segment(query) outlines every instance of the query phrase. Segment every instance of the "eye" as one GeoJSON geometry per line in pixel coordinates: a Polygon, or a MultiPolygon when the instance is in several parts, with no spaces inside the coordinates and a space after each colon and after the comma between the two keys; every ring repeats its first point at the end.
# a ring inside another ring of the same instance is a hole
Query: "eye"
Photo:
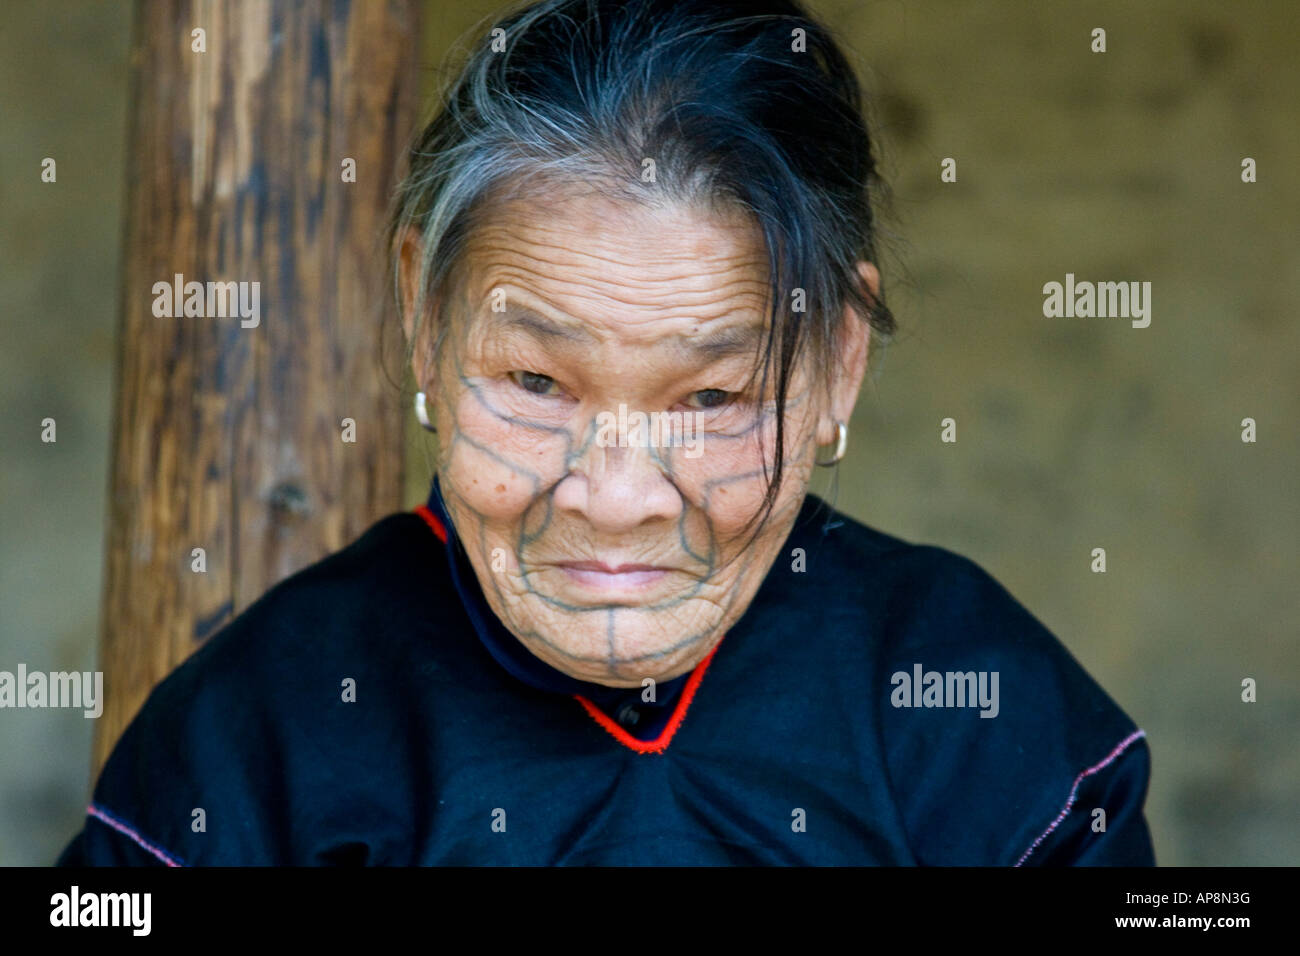
{"type": "Polygon", "coordinates": [[[512,380],[521,388],[529,393],[543,396],[551,394],[551,390],[556,387],[556,383],[551,377],[538,373],[527,371],[514,371],[509,374],[512,380]]]}
{"type": "Polygon", "coordinates": [[[718,389],[705,389],[692,393],[691,398],[698,402],[698,407],[706,409],[717,408],[724,406],[733,398],[733,393],[718,389]]]}

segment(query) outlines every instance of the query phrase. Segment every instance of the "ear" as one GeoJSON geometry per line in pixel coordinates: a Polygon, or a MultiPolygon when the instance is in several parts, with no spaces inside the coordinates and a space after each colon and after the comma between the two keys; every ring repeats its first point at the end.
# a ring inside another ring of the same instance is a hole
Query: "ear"
{"type": "Polygon", "coordinates": [[[402,320],[406,340],[410,342],[414,323],[413,306],[416,295],[422,247],[418,233],[410,228],[402,237],[399,253],[399,288],[402,300],[402,320]]]}
{"type": "MultiPolygon", "coordinates": [[[[836,421],[849,422],[856,402],[867,365],[870,340],[870,328],[865,317],[856,312],[850,304],[846,304],[842,314],[838,336],[838,360],[832,369],[831,402],[828,411],[819,419],[817,427],[817,442],[822,445],[831,444],[838,438],[836,421]]],[[[863,261],[858,263],[858,273],[873,297],[879,296],[880,275],[873,263],[863,261]]]]}
{"type": "MultiPolygon", "coordinates": [[[[417,326],[414,310],[417,295],[423,248],[418,232],[412,229],[406,232],[402,240],[399,255],[399,287],[402,298],[402,323],[406,341],[410,345],[417,326]]],[[[428,320],[418,323],[418,340],[414,342],[411,351],[412,368],[417,388],[428,393],[432,387],[432,369],[427,367],[431,338],[431,324],[428,320]]],[[[436,310],[426,301],[424,312],[426,317],[436,314],[436,310]]]]}

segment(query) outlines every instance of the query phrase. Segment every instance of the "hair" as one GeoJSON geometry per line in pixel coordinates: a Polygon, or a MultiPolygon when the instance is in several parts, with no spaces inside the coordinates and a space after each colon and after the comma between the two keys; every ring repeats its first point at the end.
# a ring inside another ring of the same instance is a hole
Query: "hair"
{"type": "MultiPolygon", "coordinates": [[[[896,326],[882,294],[873,295],[856,270],[858,260],[877,262],[876,216],[885,185],[878,175],[857,78],[836,41],[794,0],[541,0],[505,16],[475,47],[447,91],[441,108],[411,146],[408,175],[398,186],[388,234],[399,311],[404,308],[400,248],[412,228],[420,235],[422,256],[407,324],[413,350],[428,302],[448,302],[468,239],[484,214],[507,191],[548,184],[589,186],[620,198],[651,204],[682,203],[704,209],[741,209],[756,221],[766,246],[771,311],[755,374],[761,374],[760,394],[775,397],[777,451],[760,515],[764,524],[779,490],[784,466],[785,412],[789,382],[809,349],[821,384],[828,389],[845,304],[870,325],[874,339],[888,341],[896,326]],[[645,158],[655,160],[655,182],[641,182],[645,158]],[[794,289],[803,289],[807,311],[790,309],[794,289]]],[[[449,323],[439,320],[428,339],[437,363],[449,323]]]]}

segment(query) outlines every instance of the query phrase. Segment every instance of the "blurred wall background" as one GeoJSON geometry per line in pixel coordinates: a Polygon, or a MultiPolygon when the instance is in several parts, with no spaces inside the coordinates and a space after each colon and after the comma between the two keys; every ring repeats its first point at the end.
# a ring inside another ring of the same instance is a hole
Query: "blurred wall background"
{"type": "MultiPolygon", "coordinates": [[[[1161,864],[1282,864],[1300,860],[1300,675],[1296,496],[1300,272],[1300,184],[1293,173],[1300,150],[1300,7],[1286,0],[1055,4],[823,0],[812,5],[849,46],[866,82],[885,172],[896,193],[882,270],[902,334],[874,358],[835,487],[813,487],[858,519],[910,540],[940,544],[979,561],[1052,630],[1148,733],[1155,763],[1147,810],[1161,864]],[[1041,286],[1070,272],[1079,280],[1152,282],[1152,325],[1136,330],[1124,319],[1045,319],[1041,286]],[[1107,53],[1089,52],[1092,28],[1107,29],[1107,53]],[[1107,549],[1107,574],[1090,572],[1092,548],[1107,549]],[[1241,702],[1242,678],[1258,680],[1258,703],[1241,702]],[[944,157],[957,159],[958,182],[939,182],[944,157]],[[1258,421],[1258,443],[1241,442],[1242,418],[1258,421]],[[955,418],[958,442],[940,442],[940,421],[955,418]],[[1241,182],[1241,160],[1256,159],[1259,182],[1241,182]]],[[[94,670],[101,588],[127,104],[128,4],[9,0],[0,36],[0,670],[94,670]],[[57,158],[58,183],[40,183],[40,161],[57,158]],[[42,418],[57,419],[58,443],[40,442],[42,418]]],[[[0,864],[47,864],[82,825],[92,725],[75,710],[0,710],[0,864]]],[[[446,75],[445,55],[495,2],[431,2],[425,22],[428,92],[446,75]]],[[[409,500],[422,499],[430,452],[414,432],[407,450],[409,500]]]]}

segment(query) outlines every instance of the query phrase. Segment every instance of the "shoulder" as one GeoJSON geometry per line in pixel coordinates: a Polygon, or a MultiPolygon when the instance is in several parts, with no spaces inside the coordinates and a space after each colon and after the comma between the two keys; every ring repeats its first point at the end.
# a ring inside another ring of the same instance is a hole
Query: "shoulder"
{"type": "Polygon", "coordinates": [[[445,560],[442,546],[417,514],[395,514],[379,521],[353,543],[277,584],[217,633],[154,688],[115,746],[97,782],[86,833],[129,840],[159,860],[186,863],[279,862],[305,859],[317,817],[328,811],[321,794],[337,790],[338,762],[383,761],[365,741],[395,738],[403,716],[385,703],[406,698],[404,685],[421,666],[420,654],[429,655],[429,618],[421,602],[437,605],[444,576],[429,573],[435,562],[445,560]],[[290,804],[300,809],[293,830],[270,819],[274,807],[290,804]],[[344,690],[351,680],[359,704],[346,703],[344,690]],[[195,831],[195,810],[201,810],[205,829],[195,831]]]}
{"type": "Polygon", "coordinates": [[[418,614],[422,589],[432,603],[442,596],[435,589],[446,577],[429,571],[444,559],[443,550],[422,520],[413,513],[398,513],[383,518],[352,543],[280,581],[238,615],[173,672],[168,681],[178,684],[199,680],[208,685],[224,676],[237,676],[245,683],[253,673],[275,678],[277,664],[288,662],[315,669],[330,661],[349,656],[363,644],[368,654],[400,653],[402,648],[366,641],[366,636],[404,614],[418,614]]]}
{"type": "Polygon", "coordinates": [[[825,578],[839,593],[825,596],[852,625],[835,629],[862,662],[893,787],[920,859],[969,864],[1019,862],[1029,849],[1045,854],[1048,838],[1062,829],[1063,815],[1090,813],[1080,802],[1115,775],[1125,774],[1127,788],[1110,787],[1111,815],[1130,815],[1145,797],[1148,763],[1145,735],[1054,634],[978,563],[941,547],[913,544],[871,528],[814,500],[805,515],[821,512],[802,533],[821,557],[825,578]]]}
{"type": "Polygon", "coordinates": [[[1099,717],[1114,716],[1115,706],[1065,646],[990,573],[973,560],[938,546],[914,544],[872,528],[815,500],[802,514],[813,518],[796,538],[812,543],[809,553],[819,555],[820,567],[808,575],[814,585],[836,590],[842,600],[835,602],[838,612],[854,615],[860,629],[843,637],[864,646],[877,662],[890,665],[921,664],[928,671],[930,662],[964,665],[963,670],[998,670],[1002,685],[1011,682],[1009,689],[1055,677],[1050,685],[1038,687],[1044,695],[1050,691],[1057,704],[1078,706],[1099,717]]]}
{"type": "Polygon", "coordinates": [[[809,495],[790,539],[790,547],[802,547],[807,555],[806,575],[800,576],[798,592],[806,596],[808,588],[825,592],[828,609],[857,618],[858,632],[844,635],[847,640],[870,637],[862,643],[877,658],[916,656],[928,650],[947,654],[956,650],[972,663],[1000,663],[1013,667],[1049,664],[1067,665],[1072,660],[1063,646],[1001,583],[973,560],[938,546],[912,543],[868,526],[809,495]]]}

